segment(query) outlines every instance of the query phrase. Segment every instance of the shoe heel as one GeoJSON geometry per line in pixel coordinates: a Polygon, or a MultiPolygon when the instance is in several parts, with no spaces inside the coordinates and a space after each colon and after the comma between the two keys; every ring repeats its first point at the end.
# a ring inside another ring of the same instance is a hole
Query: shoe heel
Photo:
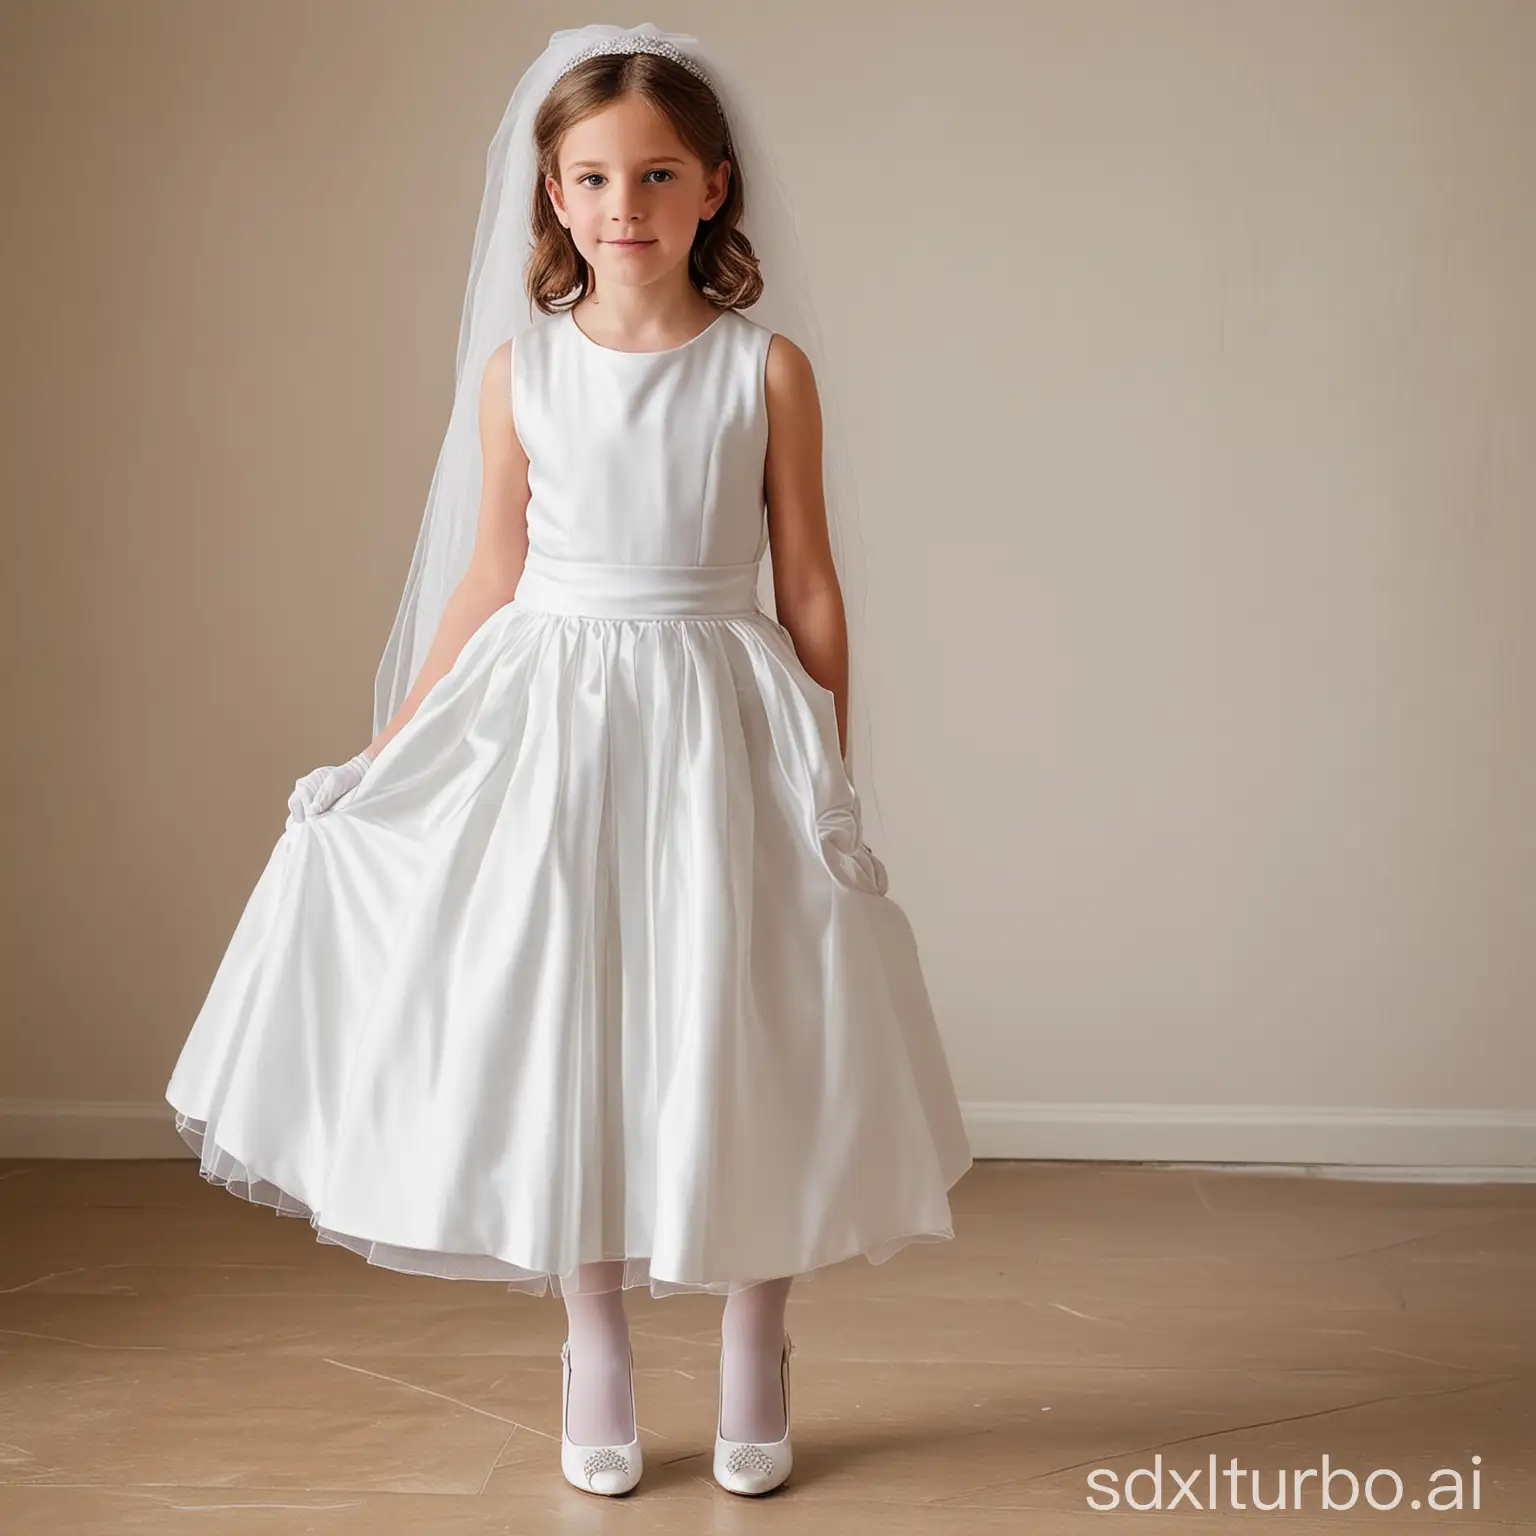
{"type": "Polygon", "coordinates": [[[723,1402],[723,1367],[717,1402],[717,1420],[713,1470],[716,1481],[729,1492],[753,1496],[771,1491],[784,1483],[792,1472],[790,1361],[795,1349],[791,1337],[786,1333],[780,1363],[780,1372],[785,1414],[785,1433],[781,1440],[771,1443],[739,1442],[726,1439],[720,1431],[723,1402]]]}
{"type": "Polygon", "coordinates": [[[632,1418],[636,1426],[635,1437],[625,1445],[583,1446],[570,1441],[568,1430],[568,1405],[570,1376],[569,1339],[562,1343],[560,1354],[562,1373],[561,1428],[561,1467],[565,1479],[580,1490],[610,1496],[624,1494],[636,1486],[643,1472],[643,1458],[640,1445],[634,1393],[633,1354],[630,1350],[630,1394],[632,1418]]]}

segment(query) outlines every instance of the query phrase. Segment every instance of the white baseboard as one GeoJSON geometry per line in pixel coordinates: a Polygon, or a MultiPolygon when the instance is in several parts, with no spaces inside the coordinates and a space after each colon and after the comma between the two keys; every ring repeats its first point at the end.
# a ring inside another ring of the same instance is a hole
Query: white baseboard
{"type": "Polygon", "coordinates": [[[1193,1104],[974,1102],[964,1106],[967,1131],[975,1158],[1041,1159],[1259,1165],[1274,1164],[1287,1168],[1346,1167],[1365,1176],[1368,1169],[1401,1170],[1405,1177],[1465,1178],[1472,1171],[1491,1180],[1536,1180],[1536,1111],[1389,1109],[1358,1106],[1210,1105],[1193,1104]]]}
{"type": "MultiPolygon", "coordinates": [[[[1170,1105],[1125,1103],[1040,1103],[1021,1101],[966,1104],[963,1113],[975,1159],[1120,1161],[1275,1166],[1273,1171],[1300,1170],[1378,1178],[1509,1181],[1536,1180],[1536,1111],[1385,1109],[1355,1106],[1170,1105]]],[[[193,1156],[174,1128],[174,1112],[167,1103],[85,1103],[56,1101],[0,1100],[0,1157],[125,1159],[193,1156]]]]}

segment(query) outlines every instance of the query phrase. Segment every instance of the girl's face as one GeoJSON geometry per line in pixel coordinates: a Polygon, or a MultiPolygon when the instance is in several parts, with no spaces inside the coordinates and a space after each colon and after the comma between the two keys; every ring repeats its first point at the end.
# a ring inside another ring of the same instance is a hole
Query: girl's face
{"type": "Polygon", "coordinates": [[[725,199],[730,166],[726,161],[711,176],[679,138],[665,115],[636,95],[622,97],[567,130],[558,150],[559,176],[547,176],[545,186],[560,222],[570,231],[576,248],[598,276],[599,284],[650,285],[688,259],[700,221],[711,217],[725,199]]]}

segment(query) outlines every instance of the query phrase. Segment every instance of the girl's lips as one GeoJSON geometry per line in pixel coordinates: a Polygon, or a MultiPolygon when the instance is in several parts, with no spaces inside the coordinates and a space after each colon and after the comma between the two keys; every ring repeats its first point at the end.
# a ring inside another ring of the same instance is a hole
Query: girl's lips
{"type": "Polygon", "coordinates": [[[652,240],[637,241],[633,240],[604,241],[621,249],[636,249],[644,247],[656,242],[652,240]]]}

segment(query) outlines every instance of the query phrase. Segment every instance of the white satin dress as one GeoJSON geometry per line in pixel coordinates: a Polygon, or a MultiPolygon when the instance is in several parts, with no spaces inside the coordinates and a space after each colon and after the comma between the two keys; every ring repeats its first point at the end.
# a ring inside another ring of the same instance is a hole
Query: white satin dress
{"type": "Polygon", "coordinates": [[[206,1179],[312,1223],[318,1236],[398,1271],[499,1282],[536,1294],[578,1290],[578,1265],[622,1259],[625,1287],[718,1293],[862,1256],[880,1264],[910,1242],[953,1237],[948,1193],[972,1159],[910,927],[862,833],[859,803],[841,756],[832,694],[813,681],[755,594],[766,535],[764,367],[771,331],[729,309],[685,345],[657,352],[621,353],[587,338],[569,313],[539,318],[515,336],[511,410],[530,463],[529,554],[514,599],[489,616],[348,797],[284,831],[247,902],[165,1092],[206,1179]]]}

